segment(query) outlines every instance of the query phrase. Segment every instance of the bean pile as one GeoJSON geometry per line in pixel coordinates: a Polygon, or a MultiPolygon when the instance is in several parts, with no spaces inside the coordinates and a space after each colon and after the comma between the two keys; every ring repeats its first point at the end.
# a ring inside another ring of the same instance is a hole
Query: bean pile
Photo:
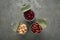
{"type": "Polygon", "coordinates": [[[31,27],[31,31],[34,33],[40,33],[42,30],[41,26],[37,23],[33,23],[33,25],[31,27]]]}
{"type": "Polygon", "coordinates": [[[17,29],[17,33],[20,34],[25,34],[27,32],[27,28],[26,24],[19,24],[17,29]]]}
{"type": "Polygon", "coordinates": [[[35,15],[34,14],[34,13],[31,9],[29,10],[25,12],[24,11],[24,15],[25,19],[29,20],[29,21],[33,19],[35,15]]]}

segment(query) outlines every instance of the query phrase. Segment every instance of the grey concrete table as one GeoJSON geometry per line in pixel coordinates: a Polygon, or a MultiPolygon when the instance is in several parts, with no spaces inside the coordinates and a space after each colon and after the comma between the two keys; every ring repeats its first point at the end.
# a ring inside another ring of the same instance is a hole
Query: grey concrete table
{"type": "Polygon", "coordinates": [[[12,31],[12,29],[11,29],[11,23],[15,21],[21,21],[25,19],[23,18],[22,13],[21,13],[19,8],[20,8],[19,6],[16,6],[18,2],[21,2],[19,0],[0,0],[0,40],[60,40],[60,0],[37,0],[37,2],[41,5],[42,8],[39,10],[38,11],[37,10],[35,10],[35,13],[36,13],[36,18],[39,18],[39,17],[46,18],[47,19],[47,22],[48,24],[47,24],[47,28],[43,30],[41,33],[36,35],[32,33],[32,34],[30,30],[25,35],[22,36],[22,35],[18,35],[16,33],[12,31]],[[37,12],[36,12],[37,11],[37,12]]]}

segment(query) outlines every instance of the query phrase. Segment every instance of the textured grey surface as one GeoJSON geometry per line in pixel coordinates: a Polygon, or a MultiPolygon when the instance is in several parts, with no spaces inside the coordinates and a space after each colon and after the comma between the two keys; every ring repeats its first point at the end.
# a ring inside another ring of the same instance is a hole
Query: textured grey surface
{"type": "Polygon", "coordinates": [[[46,18],[47,19],[47,23],[49,23],[47,24],[47,28],[45,29],[39,34],[36,35],[35,34],[31,33],[31,31],[26,32],[28,33],[22,36],[22,35],[17,35],[16,33],[12,31],[12,29],[11,29],[11,23],[15,21],[22,21],[24,19],[20,11],[20,9],[19,9],[21,7],[17,6],[17,3],[20,2],[19,0],[0,0],[0,40],[60,40],[60,0],[37,0],[39,4],[41,5],[41,9],[40,10],[38,10],[39,11],[35,10],[35,13],[36,13],[36,18],[39,18],[39,17],[46,18]],[[37,11],[37,12],[36,12],[37,11]]]}

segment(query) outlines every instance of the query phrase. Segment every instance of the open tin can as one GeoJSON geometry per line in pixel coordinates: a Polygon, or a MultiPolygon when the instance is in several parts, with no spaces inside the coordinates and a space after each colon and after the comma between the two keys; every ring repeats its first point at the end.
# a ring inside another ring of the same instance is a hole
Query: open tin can
{"type": "Polygon", "coordinates": [[[34,20],[35,18],[35,14],[33,10],[31,9],[31,5],[29,4],[23,4],[21,8],[21,10],[23,13],[23,15],[26,21],[30,21],[29,22],[34,20]]]}
{"type": "Polygon", "coordinates": [[[21,35],[22,35],[26,34],[27,30],[27,26],[26,23],[21,23],[23,22],[19,23],[21,22],[14,22],[12,25],[12,30],[17,33],[21,35]]]}
{"type": "Polygon", "coordinates": [[[39,19],[35,19],[37,20],[31,25],[31,32],[37,34],[35,33],[39,33],[48,26],[47,25],[46,19],[41,19],[43,18],[39,19]]]}

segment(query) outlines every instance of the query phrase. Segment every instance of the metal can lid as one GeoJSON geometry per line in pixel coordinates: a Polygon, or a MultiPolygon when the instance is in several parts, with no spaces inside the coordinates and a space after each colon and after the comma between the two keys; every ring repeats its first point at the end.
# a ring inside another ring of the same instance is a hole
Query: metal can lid
{"type": "Polygon", "coordinates": [[[23,12],[27,11],[28,10],[32,8],[29,7],[32,7],[28,4],[23,4],[21,10],[23,12]]]}
{"type": "Polygon", "coordinates": [[[47,27],[47,23],[45,19],[41,18],[42,19],[36,19],[36,22],[43,28],[41,29],[45,29],[47,27]]]}

